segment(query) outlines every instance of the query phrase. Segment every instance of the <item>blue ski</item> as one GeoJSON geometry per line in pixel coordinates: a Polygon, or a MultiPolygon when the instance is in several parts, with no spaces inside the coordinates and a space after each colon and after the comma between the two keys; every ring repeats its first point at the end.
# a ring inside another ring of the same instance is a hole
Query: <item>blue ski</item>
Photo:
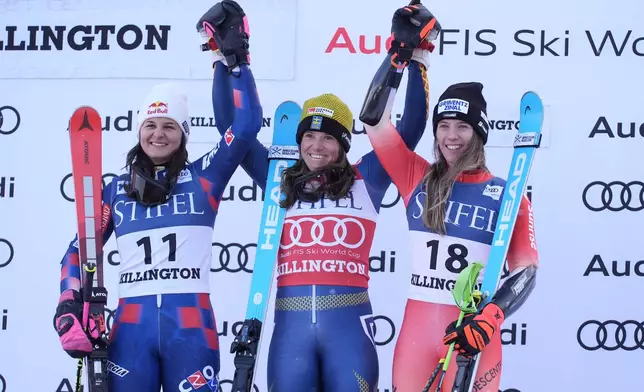
{"type": "Polygon", "coordinates": [[[261,330],[266,316],[278,251],[286,210],[280,207],[279,203],[284,197],[280,187],[282,171],[291,166],[299,159],[299,148],[296,142],[296,133],[301,114],[301,108],[297,103],[290,101],[285,101],[278,106],[275,112],[273,138],[268,153],[269,165],[266,183],[266,196],[264,201],[260,224],[254,268],[251,279],[251,286],[247,305],[246,318],[239,333],[235,338],[231,346],[231,353],[235,353],[234,363],[235,369],[232,392],[250,392],[254,384],[254,376],[255,364],[261,345],[261,330]]]}
{"type": "MultiPolygon", "coordinates": [[[[486,305],[493,297],[499,283],[522,198],[525,193],[535,151],[540,145],[544,111],[543,103],[536,93],[529,91],[523,95],[520,104],[520,120],[519,129],[514,140],[514,151],[502,198],[502,201],[488,258],[485,268],[481,290],[483,297],[478,309],[486,305]]],[[[472,392],[479,361],[478,355],[471,359],[457,358],[459,365],[452,392],[472,392]],[[467,384],[467,389],[462,388],[467,384]]]]}

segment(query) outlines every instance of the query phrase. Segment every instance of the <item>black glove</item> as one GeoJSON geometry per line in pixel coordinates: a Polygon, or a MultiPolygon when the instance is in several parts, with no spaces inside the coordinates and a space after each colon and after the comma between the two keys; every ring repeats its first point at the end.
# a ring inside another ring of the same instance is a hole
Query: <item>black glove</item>
{"type": "Polygon", "coordinates": [[[198,32],[205,31],[211,38],[215,42],[210,42],[209,48],[214,50],[219,49],[224,56],[229,69],[231,70],[240,64],[250,64],[249,41],[249,37],[250,33],[243,9],[234,0],[224,0],[211,7],[199,20],[196,27],[198,32]]]}
{"type": "Polygon", "coordinates": [[[420,0],[412,0],[410,5],[397,9],[394,14],[392,21],[391,33],[394,38],[391,43],[391,47],[388,53],[394,56],[393,60],[405,63],[411,60],[414,49],[425,46],[429,49],[434,49],[428,45],[430,41],[436,39],[441,29],[440,25],[434,16],[424,5],[420,4],[420,0]]]}

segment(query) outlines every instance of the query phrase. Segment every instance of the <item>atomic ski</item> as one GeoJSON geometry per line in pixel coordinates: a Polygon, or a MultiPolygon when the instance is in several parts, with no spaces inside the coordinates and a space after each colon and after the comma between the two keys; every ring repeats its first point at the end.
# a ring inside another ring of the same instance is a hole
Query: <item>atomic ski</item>
{"type": "MultiPolygon", "coordinates": [[[[107,302],[107,293],[103,281],[102,258],[103,237],[102,200],[102,124],[101,117],[95,109],[85,106],[77,109],[72,115],[69,128],[72,162],[72,172],[74,187],[78,234],[77,237],[81,275],[81,291],[84,303],[82,326],[86,331],[89,326],[89,317],[93,319],[100,333],[99,339],[93,341],[93,352],[85,358],[88,378],[88,392],[107,392],[107,343],[104,313],[107,302]]],[[[76,392],[83,392],[82,379],[83,358],[78,362],[76,392]]]]}
{"type": "MultiPolygon", "coordinates": [[[[514,151],[502,198],[500,210],[496,223],[494,235],[484,273],[481,289],[482,299],[479,305],[479,311],[494,297],[501,276],[522,198],[527,188],[527,182],[531,169],[535,152],[541,143],[544,109],[542,101],[536,93],[529,91],[524,94],[520,102],[520,118],[519,129],[514,140],[514,151]]],[[[451,392],[471,392],[474,384],[480,354],[470,359],[457,355],[457,363],[458,367],[453,387],[451,392]]]]}
{"type": "Polygon", "coordinates": [[[301,114],[301,107],[293,101],[285,101],[276,108],[274,119],[274,129],[272,143],[268,152],[269,166],[267,176],[265,192],[267,196],[264,201],[260,224],[254,268],[251,279],[251,284],[245,320],[239,333],[235,338],[231,346],[231,353],[235,353],[234,363],[235,369],[232,392],[251,392],[254,384],[255,366],[261,344],[261,332],[267,311],[283,223],[286,212],[278,203],[284,198],[280,187],[282,171],[291,166],[299,159],[299,150],[296,140],[296,133],[301,114]]]}

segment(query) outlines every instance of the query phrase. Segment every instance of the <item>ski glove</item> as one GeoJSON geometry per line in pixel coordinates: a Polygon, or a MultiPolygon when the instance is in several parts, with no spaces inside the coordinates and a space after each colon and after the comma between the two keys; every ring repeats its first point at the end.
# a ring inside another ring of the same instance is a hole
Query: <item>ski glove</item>
{"type": "Polygon", "coordinates": [[[500,327],[504,320],[504,315],[501,309],[495,303],[488,303],[480,312],[467,315],[463,318],[460,326],[456,328],[456,320],[448,325],[445,331],[446,335],[442,338],[445,345],[455,344],[454,348],[462,355],[466,357],[473,357],[482,351],[491,341],[495,333],[500,327]]]}
{"type": "Polygon", "coordinates": [[[89,338],[98,339],[99,335],[99,329],[93,319],[89,317],[89,334],[84,331],[81,323],[84,303],[81,294],[75,290],[68,289],[63,292],[60,297],[55,316],[54,323],[55,328],[59,336],[63,349],[73,358],[83,358],[92,352],[92,344],[89,338]]]}
{"type": "Polygon", "coordinates": [[[209,37],[209,50],[219,50],[225,58],[225,61],[230,71],[240,64],[250,64],[249,42],[250,32],[246,15],[242,8],[233,0],[223,0],[209,9],[199,20],[196,27],[198,32],[203,35],[209,37]]]}
{"type": "Polygon", "coordinates": [[[393,56],[392,61],[396,60],[404,63],[409,62],[412,58],[413,52],[415,48],[426,49],[432,51],[434,47],[431,41],[436,39],[441,29],[440,25],[434,16],[419,0],[412,0],[410,5],[397,9],[393,15],[391,31],[393,38],[390,50],[387,52],[393,56]]]}

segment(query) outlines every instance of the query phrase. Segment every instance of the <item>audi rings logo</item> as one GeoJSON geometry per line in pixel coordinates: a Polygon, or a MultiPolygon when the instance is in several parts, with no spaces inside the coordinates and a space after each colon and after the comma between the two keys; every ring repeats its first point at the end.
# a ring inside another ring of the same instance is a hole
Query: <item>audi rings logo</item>
{"type": "Polygon", "coordinates": [[[307,247],[314,245],[329,246],[336,246],[340,245],[350,249],[355,249],[361,246],[366,239],[366,231],[363,225],[358,219],[351,217],[340,218],[332,216],[326,216],[319,219],[311,217],[302,217],[295,219],[285,219],[283,230],[289,234],[290,243],[285,243],[289,240],[284,240],[280,247],[283,249],[289,249],[294,246],[307,247]]]}
{"type": "Polygon", "coordinates": [[[615,351],[619,349],[627,351],[633,351],[637,349],[644,349],[644,322],[629,320],[621,322],[614,320],[610,320],[601,322],[597,320],[589,320],[581,324],[578,330],[577,337],[578,342],[583,349],[590,351],[595,351],[601,349],[608,351],[615,351]]]}
{"type": "Polygon", "coordinates": [[[106,307],[105,308],[105,315],[106,333],[109,335],[112,329],[115,317],[115,310],[110,309],[106,307]]]}
{"type": "Polygon", "coordinates": [[[9,106],[0,106],[0,134],[4,135],[8,135],[14,133],[18,129],[20,125],[21,119],[20,115],[16,108],[9,106]]]}
{"type": "Polygon", "coordinates": [[[10,264],[14,257],[14,248],[12,244],[7,240],[3,238],[0,238],[0,268],[5,267],[10,264]],[[2,250],[4,248],[8,249],[6,251],[2,250]]]}
{"type": "Polygon", "coordinates": [[[599,181],[593,181],[584,188],[582,198],[584,205],[590,210],[596,212],[607,210],[615,212],[625,210],[634,212],[644,210],[644,183],[640,181],[632,181],[627,183],[619,181],[614,181],[606,183],[599,181]]]}
{"type": "Polygon", "coordinates": [[[5,379],[0,373],[0,392],[6,392],[7,388],[7,384],[5,379]]]}
{"type": "MultiPolygon", "coordinates": [[[[219,387],[218,392],[231,392],[233,388],[233,384],[232,380],[224,379],[219,381],[219,387]]],[[[253,384],[253,392],[258,392],[260,391],[256,384],[253,384]]]]}
{"type": "Polygon", "coordinates": [[[377,346],[383,346],[388,344],[394,339],[396,332],[395,324],[389,317],[382,315],[378,315],[374,316],[363,316],[363,325],[370,333],[373,337],[373,343],[377,346]]]}
{"type": "MultiPolygon", "coordinates": [[[[60,188],[60,193],[64,199],[70,202],[74,202],[74,186],[71,172],[61,179],[60,188]]],[[[102,183],[103,187],[110,183],[113,179],[119,177],[115,174],[111,173],[107,173],[102,175],[102,183]]]]}
{"type": "Polygon", "coordinates": [[[255,257],[256,243],[243,244],[237,243],[224,244],[217,242],[212,242],[213,252],[213,266],[211,266],[211,272],[218,272],[225,271],[233,273],[242,272],[253,273],[251,262],[255,257]],[[216,248],[218,252],[214,252],[216,248]]]}

